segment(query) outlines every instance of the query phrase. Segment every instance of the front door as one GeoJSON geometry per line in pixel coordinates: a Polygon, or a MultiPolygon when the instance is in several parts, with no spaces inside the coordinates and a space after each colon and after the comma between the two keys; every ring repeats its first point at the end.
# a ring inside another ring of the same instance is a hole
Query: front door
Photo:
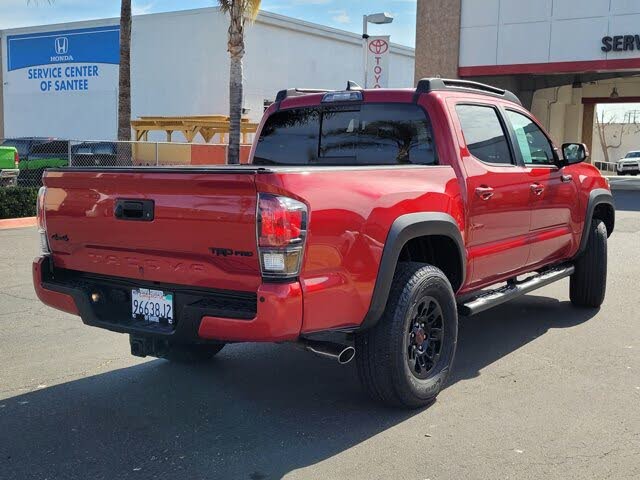
{"type": "Polygon", "coordinates": [[[455,108],[460,128],[462,160],[467,174],[468,228],[468,252],[471,263],[470,288],[486,285],[502,279],[526,266],[529,253],[527,238],[530,229],[529,180],[525,167],[517,162],[512,146],[508,139],[506,126],[498,108],[492,105],[458,103],[455,108]]]}
{"type": "Polygon", "coordinates": [[[530,238],[531,247],[527,264],[532,267],[542,264],[548,264],[565,257],[571,252],[575,229],[580,225],[573,220],[579,219],[578,212],[579,204],[576,180],[567,170],[557,166],[557,155],[551,142],[541,128],[527,115],[522,112],[508,109],[505,114],[513,129],[516,141],[516,147],[526,168],[529,181],[531,217],[530,238]]]}

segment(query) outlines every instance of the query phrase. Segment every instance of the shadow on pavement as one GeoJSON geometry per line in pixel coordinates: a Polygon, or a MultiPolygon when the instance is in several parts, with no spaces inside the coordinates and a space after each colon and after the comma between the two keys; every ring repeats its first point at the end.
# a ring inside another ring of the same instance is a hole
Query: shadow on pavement
{"type": "Polygon", "coordinates": [[[636,212],[640,211],[640,190],[636,191],[622,190],[614,190],[613,194],[615,202],[616,210],[623,211],[631,211],[636,212]]]}
{"type": "MultiPolygon", "coordinates": [[[[200,366],[182,366],[158,360],[69,382],[0,401],[0,479],[48,478],[53,479],[178,478],[192,479],[209,478],[262,480],[280,478],[292,470],[312,465],[352,447],[421,412],[392,410],[374,404],[360,391],[354,366],[342,367],[283,345],[236,345],[225,349],[214,362],[200,366]]],[[[539,337],[552,328],[565,328],[580,324],[595,315],[595,311],[573,309],[568,303],[545,297],[528,296],[475,317],[461,320],[458,356],[449,387],[459,380],[480,376],[481,369],[539,337]]]]}

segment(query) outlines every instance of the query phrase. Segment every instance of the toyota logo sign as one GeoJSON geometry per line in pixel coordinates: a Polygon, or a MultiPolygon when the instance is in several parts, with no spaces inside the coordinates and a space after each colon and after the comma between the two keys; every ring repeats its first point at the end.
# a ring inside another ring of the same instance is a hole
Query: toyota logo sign
{"type": "Polygon", "coordinates": [[[371,52],[376,55],[381,55],[387,52],[388,48],[389,48],[388,44],[385,40],[381,39],[376,39],[370,42],[368,47],[371,52]]]}

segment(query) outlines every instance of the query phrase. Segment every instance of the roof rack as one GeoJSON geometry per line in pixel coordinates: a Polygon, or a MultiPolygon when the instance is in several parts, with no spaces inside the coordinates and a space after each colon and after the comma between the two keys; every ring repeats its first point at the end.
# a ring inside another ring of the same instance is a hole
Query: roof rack
{"type": "Polygon", "coordinates": [[[510,91],[502,89],[489,85],[473,81],[456,79],[428,78],[419,80],[416,89],[416,94],[427,93],[432,91],[447,90],[459,90],[472,91],[475,93],[498,97],[522,105],[518,97],[510,91]]]}
{"type": "MultiPolygon", "coordinates": [[[[322,93],[335,92],[338,90],[322,89],[296,88],[282,90],[277,93],[275,101],[278,102],[286,99],[284,98],[301,96],[311,94],[322,93]]],[[[362,87],[353,81],[349,80],[347,83],[346,91],[357,91],[362,90],[362,87]]]]}

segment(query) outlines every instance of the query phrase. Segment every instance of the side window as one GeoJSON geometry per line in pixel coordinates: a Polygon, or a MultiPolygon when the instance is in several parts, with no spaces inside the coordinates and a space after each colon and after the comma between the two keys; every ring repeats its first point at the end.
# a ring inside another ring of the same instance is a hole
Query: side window
{"type": "Polygon", "coordinates": [[[505,164],[509,165],[514,164],[505,133],[498,116],[498,112],[494,108],[489,106],[467,105],[457,105],[456,110],[459,118],[466,143],[471,154],[483,162],[495,164],[505,164]]]}
{"type": "Polygon", "coordinates": [[[555,163],[553,148],[546,136],[536,124],[526,116],[518,112],[507,110],[506,114],[515,132],[518,144],[520,150],[525,164],[530,165],[554,165],[555,163]]]}

